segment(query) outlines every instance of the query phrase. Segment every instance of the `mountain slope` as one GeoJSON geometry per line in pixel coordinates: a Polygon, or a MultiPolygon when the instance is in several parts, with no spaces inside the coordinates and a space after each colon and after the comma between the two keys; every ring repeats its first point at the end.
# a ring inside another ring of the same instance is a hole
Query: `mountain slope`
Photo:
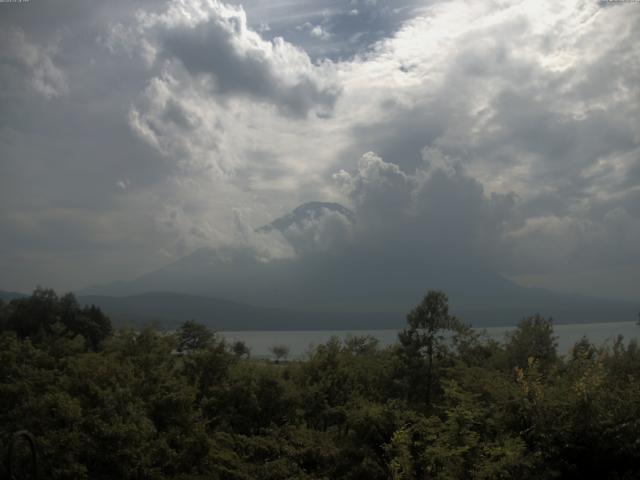
{"type": "Polygon", "coordinates": [[[27,295],[22,293],[16,292],[6,291],[0,290],[0,300],[5,301],[3,302],[8,302],[14,299],[23,298],[27,296],[27,295]]]}
{"type": "Polygon", "coordinates": [[[272,222],[257,229],[258,232],[268,232],[274,230],[282,232],[294,225],[300,225],[305,221],[318,219],[327,212],[336,212],[342,215],[352,223],[355,223],[355,214],[349,209],[337,203],[329,202],[309,202],[299,206],[289,213],[277,219],[272,222]]]}
{"type": "MultiPolygon", "coordinates": [[[[398,252],[377,249],[362,242],[343,243],[338,250],[309,250],[295,257],[265,261],[257,259],[250,247],[203,248],[164,267],[133,280],[84,290],[81,295],[129,296],[158,291],[225,300],[281,313],[296,329],[323,328],[330,322],[333,328],[353,328],[369,317],[370,324],[402,326],[406,314],[429,289],[443,290],[448,294],[453,312],[475,326],[513,325],[523,317],[535,313],[554,317],[560,323],[635,321],[639,307],[635,303],[602,300],[523,287],[511,282],[472,258],[456,255],[443,256],[415,242],[409,242],[398,252]]],[[[334,218],[336,213],[355,226],[354,213],[338,204],[311,202],[257,230],[267,234],[274,229],[284,232],[313,222],[328,214],[334,218]]],[[[261,329],[280,328],[278,316],[263,312],[262,320],[256,328],[261,329]]],[[[246,324],[244,313],[230,309],[227,318],[237,317],[239,324],[246,324]]]]}
{"type": "MultiPolygon", "coordinates": [[[[402,327],[406,314],[428,289],[440,289],[448,293],[453,313],[476,326],[513,325],[525,316],[535,313],[551,316],[559,323],[579,323],[636,320],[638,305],[628,302],[596,299],[521,287],[493,273],[471,268],[464,273],[452,270],[434,269],[424,274],[421,282],[403,281],[404,276],[413,266],[398,266],[395,271],[377,272],[355,262],[339,264],[323,259],[300,266],[290,259],[266,264],[245,259],[229,263],[220,262],[215,251],[201,250],[165,268],[146,275],[135,281],[118,284],[114,295],[129,295],[161,290],[182,294],[178,299],[175,310],[164,305],[156,311],[158,318],[184,319],[188,315],[199,318],[203,298],[220,302],[221,297],[242,305],[260,305],[262,313],[231,308],[220,310],[226,314],[224,328],[232,328],[281,329],[285,323],[295,329],[352,328],[361,324],[365,328],[402,327]],[[368,325],[364,318],[372,319],[368,325]],[[187,304],[194,301],[193,308],[187,304]]],[[[134,311],[141,318],[151,318],[146,306],[127,311],[131,319],[134,311]]],[[[107,310],[131,305],[125,301],[121,304],[95,300],[107,310]]]]}
{"type": "Polygon", "coordinates": [[[237,331],[244,330],[292,330],[311,329],[315,330],[338,329],[347,324],[359,329],[382,328],[394,328],[398,326],[398,319],[382,314],[329,314],[319,311],[315,312],[264,308],[214,298],[163,292],[151,292],[143,294],[121,297],[114,297],[94,295],[77,297],[81,304],[98,306],[117,324],[141,325],[154,322],[165,328],[175,328],[185,320],[195,320],[208,326],[215,330],[237,331]]]}

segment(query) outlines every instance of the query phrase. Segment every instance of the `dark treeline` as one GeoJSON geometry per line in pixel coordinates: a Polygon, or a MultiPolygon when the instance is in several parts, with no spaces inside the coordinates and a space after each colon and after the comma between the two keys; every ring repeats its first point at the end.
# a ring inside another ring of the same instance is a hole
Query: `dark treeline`
{"type": "Polygon", "coordinates": [[[204,326],[188,321],[173,335],[151,328],[112,331],[110,321],[98,308],[80,307],[71,294],[59,297],[52,291],[39,289],[30,297],[0,305],[0,452],[5,453],[10,432],[27,428],[39,440],[42,478],[67,479],[459,479],[640,478],[640,350],[634,340],[627,344],[620,339],[607,349],[581,340],[566,357],[557,355],[551,320],[535,316],[525,319],[501,343],[485,338],[449,315],[446,295],[431,291],[407,317],[407,326],[396,345],[382,349],[372,337],[334,339],[314,349],[304,360],[270,362],[252,359],[244,344],[229,345],[204,326]]]}

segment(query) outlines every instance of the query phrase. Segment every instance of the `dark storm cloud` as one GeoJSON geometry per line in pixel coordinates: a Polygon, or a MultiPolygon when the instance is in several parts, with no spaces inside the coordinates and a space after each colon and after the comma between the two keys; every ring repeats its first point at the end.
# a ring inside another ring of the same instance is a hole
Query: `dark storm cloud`
{"type": "Polygon", "coordinates": [[[406,173],[395,163],[385,160],[370,152],[361,158],[355,171],[350,173],[343,170],[334,176],[349,197],[356,213],[359,246],[369,245],[379,255],[371,259],[379,258],[383,265],[401,257],[451,261],[457,257],[455,263],[474,261],[479,257],[491,257],[501,248],[505,230],[517,223],[515,215],[516,201],[512,194],[488,194],[481,183],[470,177],[458,160],[447,156],[437,149],[430,148],[423,150],[421,162],[414,172],[406,173]]]}
{"type": "MultiPolygon", "coordinates": [[[[207,76],[211,78],[212,92],[223,100],[230,96],[244,95],[273,104],[289,115],[303,116],[316,106],[321,111],[330,111],[338,93],[335,87],[328,83],[316,73],[306,53],[278,38],[267,42],[248,28],[245,12],[241,7],[236,9],[215,2],[200,5],[195,1],[192,9],[185,5],[169,9],[163,15],[145,17],[135,32],[152,37],[151,47],[157,50],[158,62],[163,58],[178,59],[192,76],[207,76]]],[[[132,37],[126,41],[132,42],[136,39],[132,37]]]]}
{"type": "Polygon", "coordinates": [[[215,78],[215,93],[222,96],[247,94],[257,99],[274,103],[288,113],[296,115],[306,115],[310,109],[316,105],[331,107],[335,100],[335,92],[321,89],[311,78],[303,78],[297,81],[291,86],[284,85],[271,64],[258,53],[254,54],[239,55],[232,43],[233,32],[220,28],[216,21],[210,21],[183,32],[169,33],[164,41],[164,46],[168,54],[180,59],[189,72],[196,75],[209,74],[215,78]],[[210,47],[216,45],[215,50],[210,47]]]}

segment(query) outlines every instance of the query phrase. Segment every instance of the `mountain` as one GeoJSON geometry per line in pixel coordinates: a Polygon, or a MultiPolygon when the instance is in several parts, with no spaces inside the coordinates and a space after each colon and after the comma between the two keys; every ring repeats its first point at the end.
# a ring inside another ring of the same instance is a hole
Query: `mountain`
{"type": "Polygon", "coordinates": [[[117,325],[142,325],[154,322],[163,328],[174,329],[187,320],[195,320],[206,325],[215,330],[228,331],[257,330],[339,329],[346,323],[357,329],[393,328],[398,324],[395,318],[379,314],[369,315],[348,314],[330,315],[319,311],[315,312],[264,308],[214,298],[163,292],[150,292],[144,294],[121,297],[114,297],[94,295],[78,297],[79,303],[85,305],[95,305],[101,308],[112,320],[117,325]]]}
{"type": "Polygon", "coordinates": [[[355,214],[349,209],[337,203],[327,202],[309,202],[299,206],[289,213],[277,219],[272,222],[257,229],[258,232],[268,232],[274,230],[282,232],[294,225],[300,225],[305,221],[318,219],[327,212],[336,212],[342,215],[352,223],[355,223],[355,214]]]}
{"type": "Polygon", "coordinates": [[[29,296],[25,294],[16,292],[6,291],[0,290],[0,300],[5,301],[3,302],[8,302],[14,299],[23,298],[27,296],[29,296]]]}
{"type": "MultiPolygon", "coordinates": [[[[511,325],[528,315],[535,313],[551,316],[559,323],[581,323],[615,321],[635,321],[639,307],[634,303],[597,299],[522,287],[494,273],[476,267],[465,270],[443,268],[437,265],[422,274],[420,283],[414,281],[419,265],[398,265],[394,271],[376,271],[355,255],[351,260],[318,258],[300,264],[291,259],[263,263],[241,255],[228,261],[221,260],[219,250],[201,249],[163,268],[131,281],[103,287],[102,295],[124,296],[130,299],[120,301],[83,296],[104,308],[109,315],[116,310],[124,315],[124,308],[134,305],[133,299],[149,299],[138,295],[148,292],[169,291],[156,314],[177,320],[190,316],[202,318],[192,312],[204,312],[199,305],[214,309],[213,303],[206,303],[205,299],[220,302],[222,298],[235,305],[255,305],[254,310],[239,313],[239,309],[226,309],[224,328],[239,329],[252,327],[259,330],[280,329],[286,324],[295,329],[324,329],[355,328],[358,324],[368,328],[401,327],[408,312],[428,289],[441,289],[447,293],[454,313],[475,326],[511,325]],[[177,309],[169,308],[171,299],[179,300],[177,309]],[[193,302],[193,310],[187,307],[189,301],[193,302]],[[261,319],[249,322],[246,318],[261,319]],[[372,319],[368,325],[364,318],[372,319]]],[[[147,307],[137,307],[128,314],[130,318],[145,312],[147,307]]],[[[146,313],[140,317],[152,318],[146,313]]]]}
{"type": "MultiPolygon", "coordinates": [[[[615,321],[634,321],[640,308],[636,303],[605,300],[557,293],[541,289],[523,287],[508,280],[476,260],[460,255],[440,255],[415,242],[409,242],[398,251],[389,251],[371,246],[364,241],[345,243],[335,251],[310,251],[292,258],[284,258],[267,261],[257,258],[251,247],[202,248],[168,265],[128,282],[121,282],[77,292],[82,295],[99,295],[113,297],[130,297],[152,292],[170,292],[191,297],[180,298],[182,308],[188,308],[188,299],[204,309],[193,308],[197,312],[221,309],[232,328],[240,329],[239,325],[256,325],[256,329],[274,329],[286,324],[295,329],[320,329],[392,326],[403,327],[406,313],[419,302],[428,289],[444,290],[449,297],[453,313],[475,326],[512,325],[524,317],[536,313],[552,317],[559,323],[579,323],[615,321]],[[225,301],[259,310],[240,314],[240,307],[224,310],[205,302],[203,298],[225,301]],[[245,320],[252,316],[262,318],[258,323],[245,320]]],[[[257,230],[266,233],[274,229],[286,232],[294,225],[308,225],[328,214],[339,214],[355,225],[354,213],[339,204],[312,202],[299,207],[290,213],[257,230]]],[[[183,315],[178,308],[175,315],[183,315]]]]}

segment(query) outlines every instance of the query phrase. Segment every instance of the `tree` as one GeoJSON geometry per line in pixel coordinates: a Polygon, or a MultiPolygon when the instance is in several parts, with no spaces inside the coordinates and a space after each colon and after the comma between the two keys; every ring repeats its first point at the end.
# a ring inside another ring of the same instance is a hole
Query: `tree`
{"type": "Polygon", "coordinates": [[[404,347],[422,355],[426,357],[427,364],[426,397],[427,405],[431,401],[434,355],[444,339],[443,331],[459,331],[462,327],[461,323],[453,316],[449,314],[448,298],[444,292],[429,290],[421,302],[406,316],[409,327],[399,334],[399,340],[404,347]]]}
{"type": "Polygon", "coordinates": [[[92,349],[97,350],[101,342],[111,335],[112,329],[110,319],[103,313],[99,307],[93,305],[80,308],[75,296],[71,293],[68,293],[59,298],[60,321],[66,329],[66,333],[71,336],[82,335],[86,340],[92,349]]]}
{"type": "Polygon", "coordinates": [[[190,320],[183,323],[177,331],[178,352],[189,352],[203,350],[209,347],[213,344],[215,337],[213,333],[204,325],[192,320],[190,320]]]}
{"type": "Polygon", "coordinates": [[[4,301],[0,298],[0,332],[6,330],[6,325],[8,317],[8,311],[7,306],[4,301]]]}
{"type": "Polygon", "coordinates": [[[276,363],[279,363],[280,359],[285,359],[289,356],[290,351],[289,347],[285,345],[275,345],[271,347],[270,346],[269,351],[274,355],[276,363]]]}
{"type": "Polygon", "coordinates": [[[576,342],[571,350],[571,361],[591,361],[595,358],[597,354],[597,350],[596,346],[591,343],[585,335],[580,340],[576,342]]]}
{"type": "Polygon", "coordinates": [[[6,323],[6,327],[11,330],[15,331],[20,338],[30,337],[32,341],[40,338],[44,335],[51,332],[51,327],[60,320],[60,306],[58,297],[54,290],[37,287],[30,297],[15,299],[10,302],[10,313],[6,323]]]}
{"type": "Polygon", "coordinates": [[[541,367],[547,367],[558,358],[556,350],[557,346],[556,338],[553,334],[553,320],[550,318],[545,318],[536,313],[535,315],[522,319],[515,330],[506,334],[506,342],[505,349],[511,366],[525,368],[530,362],[530,358],[535,359],[541,367]]]}
{"type": "Polygon", "coordinates": [[[238,340],[233,343],[231,348],[233,352],[238,358],[242,358],[243,357],[248,358],[250,355],[250,349],[246,344],[245,342],[238,340]]]}
{"type": "Polygon", "coordinates": [[[355,355],[367,355],[375,353],[379,346],[379,340],[371,335],[354,336],[349,334],[344,340],[344,350],[355,355]]]}
{"type": "Polygon", "coordinates": [[[72,292],[59,297],[52,289],[45,289],[38,287],[30,297],[13,300],[5,310],[6,318],[2,327],[16,332],[20,338],[29,337],[34,341],[42,341],[47,337],[64,337],[73,338],[81,334],[91,349],[97,350],[102,341],[111,335],[112,331],[111,320],[97,307],[92,305],[81,308],[72,292]]]}
{"type": "Polygon", "coordinates": [[[525,318],[520,322],[515,330],[506,334],[506,350],[508,361],[510,366],[524,368],[529,364],[529,358],[531,357],[537,360],[542,372],[546,372],[557,359],[557,354],[556,350],[557,346],[556,338],[553,334],[553,320],[550,318],[544,318],[538,314],[525,318]]]}

